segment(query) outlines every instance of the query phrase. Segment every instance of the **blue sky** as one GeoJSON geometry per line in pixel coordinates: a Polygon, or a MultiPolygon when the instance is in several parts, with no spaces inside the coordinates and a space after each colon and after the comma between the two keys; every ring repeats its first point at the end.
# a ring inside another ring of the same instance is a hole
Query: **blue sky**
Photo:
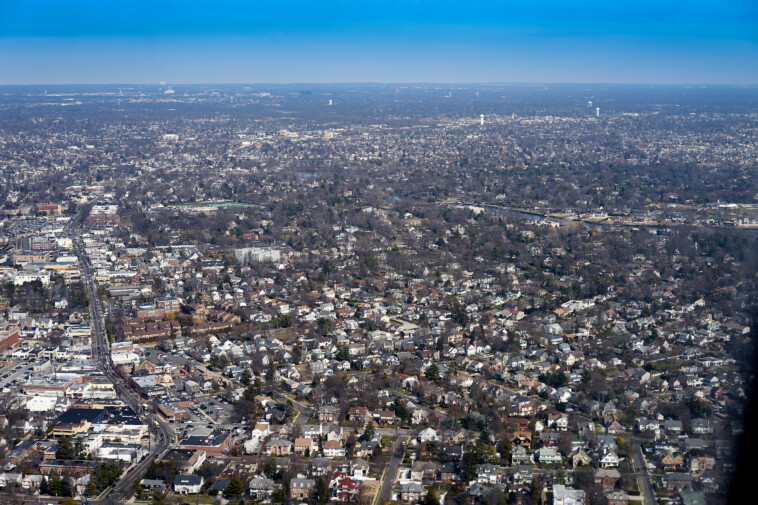
{"type": "Polygon", "coordinates": [[[334,0],[327,2],[284,0],[263,2],[222,0],[184,1],[0,0],[0,84],[63,83],[155,83],[394,82],[522,82],[758,84],[758,0],[663,1],[639,0],[490,1],[334,0]]]}

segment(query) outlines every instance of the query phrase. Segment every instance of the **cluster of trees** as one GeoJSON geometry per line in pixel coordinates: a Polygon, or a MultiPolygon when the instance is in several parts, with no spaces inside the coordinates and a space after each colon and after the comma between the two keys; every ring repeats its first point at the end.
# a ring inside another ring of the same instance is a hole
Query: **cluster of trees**
{"type": "Polygon", "coordinates": [[[460,423],[463,428],[469,430],[473,430],[482,431],[486,429],[487,420],[482,416],[475,413],[469,413],[468,415],[460,419],[460,423]]]}
{"type": "Polygon", "coordinates": [[[145,475],[145,478],[150,479],[159,479],[169,483],[173,483],[175,476],[176,478],[177,472],[176,465],[174,460],[169,460],[167,461],[151,462],[145,475]]]}
{"type": "Polygon", "coordinates": [[[56,453],[56,458],[59,459],[70,460],[83,459],[85,455],[84,452],[84,447],[81,439],[77,438],[72,441],[71,437],[65,436],[58,440],[58,449],[56,453]]]}
{"type": "Polygon", "coordinates": [[[565,386],[568,382],[568,378],[563,370],[559,370],[553,373],[544,373],[539,375],[538,379],[545,384],[554,388],[559,388],[565,386]]]}
{"type": "Polygon", "coordinates": [[[396,416],[400,421],[411,422],[412,414],[407,408],[401,398],[397,397],[394,402],[394,411],[396,416]]]}
{"type": "Polygon", "coordinates": [[[121,462],[102,462],[97,464],[91,475],[85,492],[87,496],[97,496],[103,491],[117,482],[123,471],[121,462]]]}
{"type": "Polygon", "coordinates": [[[461,479],[464,481],[469,481],[475,478],[477,474],[477,467],[482,464],[489,463],[493,464],[498,462],[494,446],[479,439],[474,445],[469,447],[464,453],[460,463],[461,473],[461,479]]]}
{"type": "Polygon", "coordinates": [[[4,296],[8,298],[8,305],[13,306],[19,304],[26,310],[32,313],[42,313],[50,310],[52,306],[51,290],[44,286],[38,279],[34,281],[25,283],[21,286],[17,286],[11,282],[6,283],[3,290],[4,296]]]}
{"type": "Polygon", "coordinates": [[[465,309],[460,302],[457,297],[451,297],[447,300],[451,308],[451,319],[455,322],[461,325],[466,325],[468,321],[469,317],[465,309]]]}
{"type": "Polygon", "coordinates": [[[54,470],[49,474],[48,478],[41,481],[40,493],[44,495],[48,495],[66,497],[71,497],[74,493],[74,488],[73,481],[67,473],[60,474],[54,470]]]}
{"type": "Polygon", "coordinates": [[[70,292],[71,304],[71,308],[82,308],[87,307],[89,303],[85,288],[82,283],[71,284],[70,292]]]}
{"type": "Polygon", "coordinates": [[[230,479],[223,493],[228,497],[238,497],[244,495],[246,490],[241,478],[235,473],[230,479]]]}

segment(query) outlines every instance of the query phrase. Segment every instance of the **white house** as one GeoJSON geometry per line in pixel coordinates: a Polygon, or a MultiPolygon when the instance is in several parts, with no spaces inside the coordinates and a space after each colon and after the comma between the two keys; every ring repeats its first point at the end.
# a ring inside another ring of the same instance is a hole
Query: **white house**
{"type": "Polygon", "coordinates": [[[552,447],[542,447],[536,451],[537,455],[537,459],[541,464],[560,463],[562,460],[562,456],[558,453],[556,449],[552,447]]]}
{"type": "Polygon", "coordinates": [[[418,437],[418,441],[421,442],[438,441],[439,439],[437,432],[431,428],[426,428],[419,433],[418,437]]]}
{"type": "Polygon", "coordinates": [[[601,467],[605,468],[618,467],[619,463],[619,458],[616,453],[612,451],[609,451],[601,457],[599,462],[601,467]]]}
{"type": "Polygon", "coordinates": [[[175,493],[184,495],[189,494],[198,494],[202,490],[203,482],[202,476],[194,475],[188,475],[176,475],[174,482],[174,489],[175,493]]]}
{"type": "Polygon", "coordinates": [[[553,505],[585,505],[585,493],[583,490],[579,490],[568,488],[563,485],[559,485],[555,484],[553,488],[553,505]]]}

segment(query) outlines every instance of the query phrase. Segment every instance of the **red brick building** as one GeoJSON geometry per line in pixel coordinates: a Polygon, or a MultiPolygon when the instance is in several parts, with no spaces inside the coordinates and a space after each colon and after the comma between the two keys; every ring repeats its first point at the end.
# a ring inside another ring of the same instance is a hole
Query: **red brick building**
{"type": "Polygon", "coordinates": [[[6,351],[18,343],[19,339],[19,330],[17,329],[10,330],[0,331],[0,352],[6,351]]]}
{"type": "Polygon", "coordinates": [[[199,451],[204,451],[208,457],[218,457],[229,448],[231,441],[231,434],[219,431],[215,431],[206,437],[198,436],[193,436],[181,441],[178,448],[199,451]]]}

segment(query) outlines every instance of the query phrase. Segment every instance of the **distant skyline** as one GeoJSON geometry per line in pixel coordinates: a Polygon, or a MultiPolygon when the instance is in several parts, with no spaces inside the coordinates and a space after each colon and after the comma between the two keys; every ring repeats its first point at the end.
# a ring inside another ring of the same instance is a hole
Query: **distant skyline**
{"type": "Polygon", "coordinates": [[[155,83],[269,83],[408,82],[462,83],[509,82],[669,84],[758,84],[758,4],[755,0],[598,2],[584,0],[568,1],[387,1],[335,0],[325,3],[285,0],[277,2],[225,1],[199,2],[168,0],[151,2],[0,0],[0,84],[155,83]]]}

